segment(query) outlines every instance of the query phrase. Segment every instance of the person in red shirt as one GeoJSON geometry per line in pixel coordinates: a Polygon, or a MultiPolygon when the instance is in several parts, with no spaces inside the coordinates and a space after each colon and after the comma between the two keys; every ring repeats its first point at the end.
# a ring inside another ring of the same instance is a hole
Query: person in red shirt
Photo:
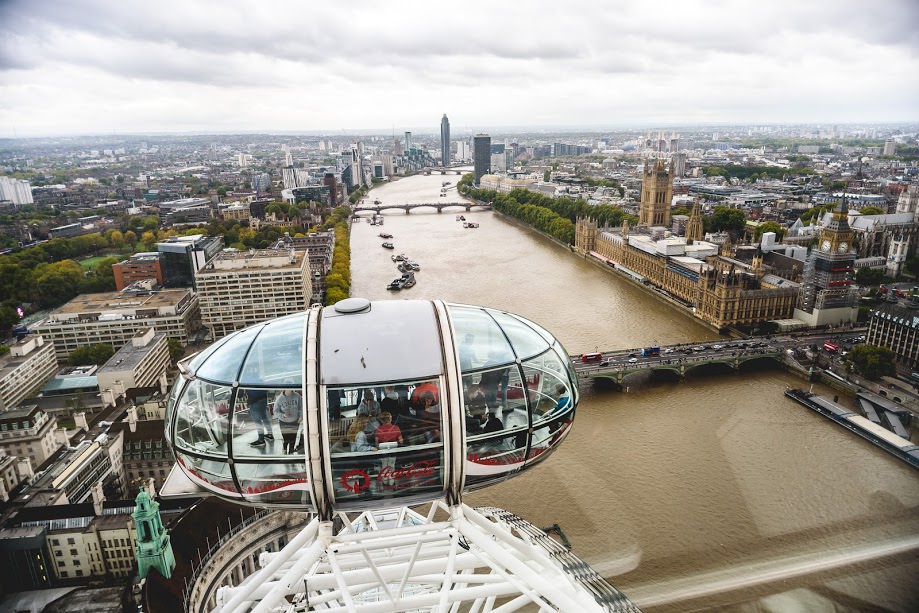
{"type": "MultiPolygon", "coordinates": [[[[391,413],[385,411],[380,414],[381,423],[377,428],[375,433],[377,446],[381,451],[389,448],[398,446],[403,444],[403,438],[401,430],[398,425],[392,424],[392,417],[391,413]]],[[[381,458],[381,472],[380,479],[382,485],[394,485],[394,474],[396,458],[392,456],[381,458]]]]}
{"type": "Polygon", "coordinates": [[[381,424],[377,428],[375,432],[376,440],[377,444],[395,442],[401,445],[404,443],[401,430],[398,425],[392,424],[392,417],[391,413],[383,411],[380,415],[381,424]]]}

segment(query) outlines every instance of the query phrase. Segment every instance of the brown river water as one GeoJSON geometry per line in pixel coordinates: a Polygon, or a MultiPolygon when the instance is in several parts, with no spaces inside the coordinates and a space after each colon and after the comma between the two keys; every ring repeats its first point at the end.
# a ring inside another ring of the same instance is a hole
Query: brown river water
{"type": "MultiPolygon", "coordinates": [[[[919,471],[784,397],[783,390],[808,384],[777,367],[736,374],[691,377],[682,382],[630,379],[627,392],[585,387],[571,436],[547,462],[506,482],[465,496],[467,504],[501,506],[544,528],[558,522],[575,551],[646,611],[919,611],[919,471]]],[[[573,353],[715,339],[716,333],[607,270],[587,262],[544,237],[494,212],[449,209],[439,214],[428,208],[410,213],[389,209],[383,227],[355,221],[352,231],[352,295],[375,299],[422,298],[484,305],[517,313],[546,327],[573,353]],[[416,287],[394,295],[384,288],[398,274],[378,232],[394,234],[395,253],[403,252],[421,264],[416,287]],[[463,229],[458,214],[481,225],[476,229],[463,229]]],[[[375,188],[370,197],[388,203],[461,202],[454,187],[459,175],[437,175],[404,178],[375,188]],[[438,196],[444,181],[450,181],[447,197],[438,196]]],[[[832,395],[833,391],[817,386],[814,391],[832,395]]]]}

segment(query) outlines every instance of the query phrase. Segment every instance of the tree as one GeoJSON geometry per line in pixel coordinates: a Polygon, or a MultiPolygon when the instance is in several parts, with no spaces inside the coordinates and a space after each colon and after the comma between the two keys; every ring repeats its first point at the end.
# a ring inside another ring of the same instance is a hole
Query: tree
{"type": "Polygon", "coordinates": [[[735,238],[744,232],[746,221],[744,213],[741,209],[737,209],[721,206],[716,206],[711,217],[711,227],[713,231],[725,231],[735,238]]]}
{"type": "Polygon", "coordinates": [[[863,286],[877,286],[883,281],[885,274],[883,270],[879,269],[874,269],[863,267],[858,270],[855,275],[855,280],[858,285],[863,286]]]}
{"type": "Polygon", "coordinates": [[[777,242],[781,242],[786,230],[782,225],[774,221],[767,221],[756,227],[754,234],[754,239],[758,241],[764,233],[771,232],[775,232],[777,242]]]}
{"type": "Polygon", "coordinates": [[[79,294],[81,282],[85,279],[82,267],[70,259],[50,264],[42,265],[36,268],[33,278],[32,290],[36,296],[36,300],[40,306],[47,308],[56,306],[70,300],[79,294]]]}
{"type": "Polygon", "coordinates": [[[847,358],[863,376],[871,380],[877,380],[883,376],[891,376],[896,374],[896,369],[894,361],[894,354],[889,348],[866,344],[858,344],[849,351],[847,358]]]}
{"type": "Polygon", "coordinates": [[[173,365],[177,364],[184,354],[185,348],[180,340],[173,338],[168,338],[167,341],[170,358],[173,365]]]}
{"type": "Polygon", "coordinates": [[[115,353],[111,345],[102,343],[79,348],[69,353],[68,360],[71,366],[95,365],[101,365],[108,361],[115,353]]]}
{"type": "Polygon", "coordinates": [[[862,215],[877,215],[886,214],[886,211],[878,207],[874,206],[867,206],[860,210],[862,215]]]}

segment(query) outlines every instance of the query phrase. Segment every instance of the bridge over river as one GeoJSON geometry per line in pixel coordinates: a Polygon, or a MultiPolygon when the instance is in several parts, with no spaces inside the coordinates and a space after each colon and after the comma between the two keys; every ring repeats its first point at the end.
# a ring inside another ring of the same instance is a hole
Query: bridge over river
{"type": "MultiPolygon", "coordinates": [[[[766,360],[787,363],[787,349],[794,345],[795,341],[753,339],[730,341],[721,343],[676,345],[659,347],[659,351],[645,352],[641,349],[632,349],[584,354],[591,357],[586,362],[581,354],[570,356],[582,385],[587,385],[595,379],[606,379],[620,385],[631,375],[653,371],[669,371],[681,379],[692,370],[704,367],[738,371],[746,364],[766,360]],[[654,355],[643,355],[643,353],[654,353],[654,355]]],[[[798,365],[802,372],[807,371],[798,365]]],[[[792,360],[794,367],[798,363],[792,360]]]]}
{"type": "Polygon", "coordinates": [[[491,204],[485,204],[473,202],[441,202],[401,204],[376,202],[371,205],[362,204],[352,208],[352,213],[356,215],[367,212],[371,212],[375,214],[379,214],[388,209],[402,209],[406,214],[410,214],[412,210],[423,208],[435,208],[439,214],[445,209],[455,208],[464,210],[468,212],[473,209],[480,210],[491,210],[491,204]]]}

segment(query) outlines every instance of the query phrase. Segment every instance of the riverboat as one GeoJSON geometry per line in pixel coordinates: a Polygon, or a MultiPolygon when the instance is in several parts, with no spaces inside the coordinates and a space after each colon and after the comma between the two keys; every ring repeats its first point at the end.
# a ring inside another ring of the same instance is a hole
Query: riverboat
{"type": "Polygon", "coordinates": [[[393,262],[401,262],[407,260],[407,257],[403,254],[395,254],[397,255],[392,255],[391,258],[393,262]]]}
{"type": "Polygon", "coordinates": [[[381,246],[384,248],[389,249],[394,249],[394,247],[393,243],[389,242],[383,242],[381,246]]]}
{"type": "Polygon", "coordinates": [[[473,222],[465,222],[463,225],[464,228],[473,229],[478,228],[480,224],[473,222]]]}
{"type": "Polygon", "coordinates": [[[388,285],[386,289],[390,291],[398,291],[402,289],[404,284],[403,279],[399,278],[394,280],[388,285]]]}
{"type": "Polygon", "coordinates": [[[408,289],[412,287],[416,284],[416,280],[413,273],[409,272],[404,274],[402,278],[402,284],[401,289],[408,289]]]}
{"type": "Polygon", "coordinates": [[[456,217],[456,221],[465,221],[465,217],[462,215],[457,215],[456,217]]]}
{"type": "Polygon", "coordinates": [[[420,264],[412,260],[408,260],[405,262],[405,266],[407,270],[416,271],[420,271],[420,264]]]}
{"type": "Polygon", "coordinates": [[[381,238],[385,239],[389,239],[393,238],[393,235],[388,233],[380,233],[378,236],[381,238]]]}

